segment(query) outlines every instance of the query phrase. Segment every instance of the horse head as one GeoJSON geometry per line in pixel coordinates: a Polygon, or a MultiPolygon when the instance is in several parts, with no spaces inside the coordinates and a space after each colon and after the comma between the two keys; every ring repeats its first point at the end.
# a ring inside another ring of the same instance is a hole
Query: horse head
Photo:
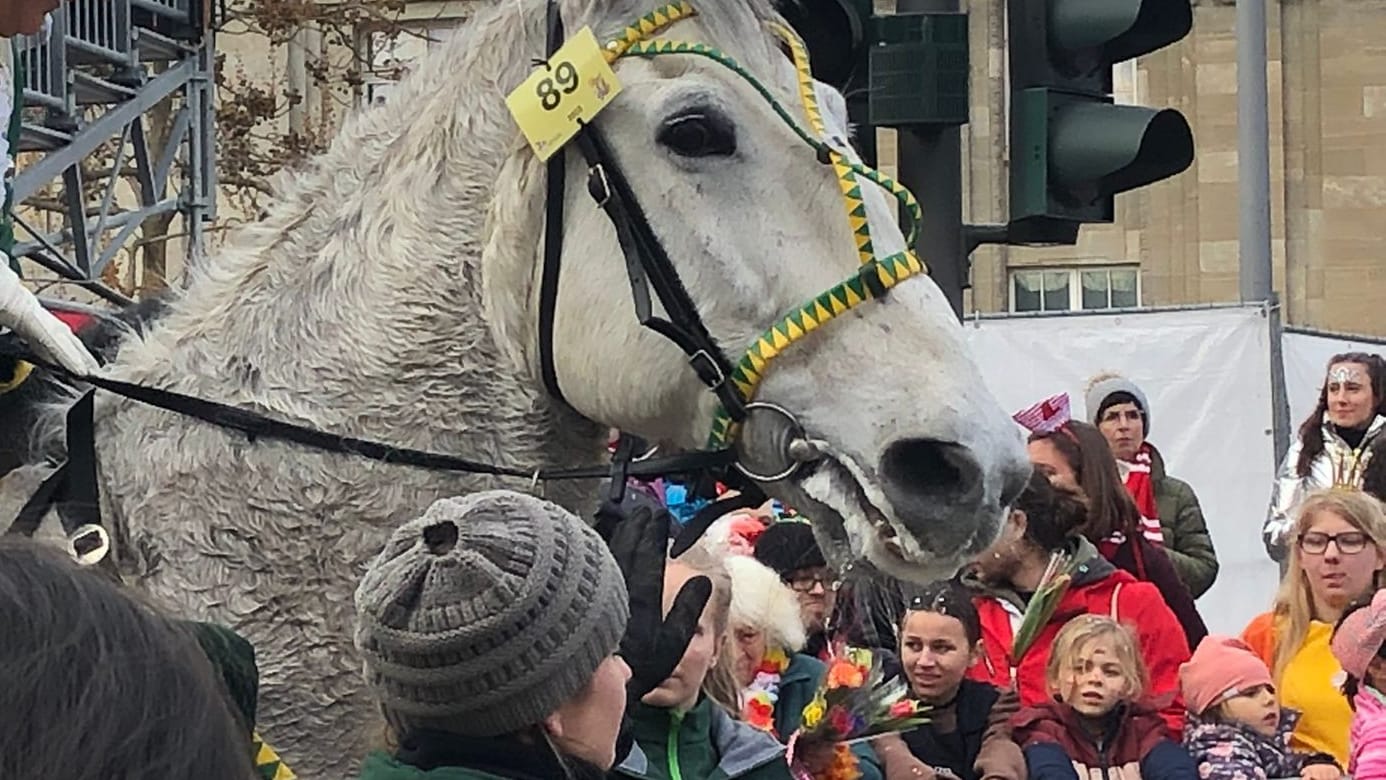
{"type": "MultiPolygon", "coordinates": [[[[919,579],[945,573],[992,542],[1030,470],[1017,430],[989,391],[967,351],[960,326],[936,285],[922,275],[904,280],[861,306],[834,308],[808,325],[799,317],[789,334],[784,316],[836,287],[847,304],[843,283],[874,258],[906,258],[907,242],[895,218],[899,189],[883,177],[868,178],[850,144],[845,102],[839,92],[808,79],[778,16],[762,1],[690,0],[694,11],[648,37],[669,43],[666,56],[623,56],[613,63],[624,91],[594,120],[712,338],[733,363],[779,325],[789,340],[767,366],[756,360],[755,407],[737,428],[742,464],[770,479],[766,490],[812,517],[820,542],[839,563],[862,558],[897,576],[919,579]],[[791,447],[811,447],[814,461],[785,475],[791,447]],[[721,57],[679,53],[673,42],[705,43],[721,57]]],[[[680,449],[704,446],[720,408],[677,346],[637,323],[623,254],[611,222],[587,195],[585,163],[568,153],[563,266],[553,329],[554,368],[568,404],[586,417],[680,449]]],[[[525,255],[523,262],[484,262],[487,317],[529,372],[540,373],[534,314],[543,258],[543,165],[518,145],[503,166],[487,232],[485,255],[525,255]]],[[[620,1],[601,8],[562,4],[569,31],[587,23],[606,41],[648,9],[620,1]]]]}

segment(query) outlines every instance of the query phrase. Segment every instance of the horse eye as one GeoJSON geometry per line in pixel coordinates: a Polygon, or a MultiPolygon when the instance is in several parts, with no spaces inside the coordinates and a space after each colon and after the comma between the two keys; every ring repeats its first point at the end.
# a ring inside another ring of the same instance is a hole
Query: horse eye
{"type": "Polygon", "coordinates": [[[729,121],[715,114],[689,113],[669,119],[661,127],[657,137],[659,143],[679,155],[690,158],[714,156],[730,156],[736,152],[735,132],[729,121]]]}

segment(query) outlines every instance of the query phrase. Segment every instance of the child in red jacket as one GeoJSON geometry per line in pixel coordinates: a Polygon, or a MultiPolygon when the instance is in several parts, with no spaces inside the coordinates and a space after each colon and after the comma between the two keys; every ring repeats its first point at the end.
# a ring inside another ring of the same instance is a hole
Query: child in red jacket
{"type": "Polygon", "coordinates": [[[1045,672],[1052,699],[1021,710],[1012,719],[1013,739],[1023,748],[1030,780],[1198,780],[1198,770],[1187,752],[1171,738],[1158,711],[1144,702],[1148,675],[1131,632],[1111,618],[1091,614],[1075,617],[1058,632],[1045,672]]]}

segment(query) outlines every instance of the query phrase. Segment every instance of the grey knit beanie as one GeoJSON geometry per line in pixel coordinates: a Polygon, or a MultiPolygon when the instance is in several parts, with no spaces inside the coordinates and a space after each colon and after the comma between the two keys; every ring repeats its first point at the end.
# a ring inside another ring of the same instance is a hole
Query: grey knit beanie
{"type": "Polygon", "coordinates": [[[1119,392],[1125,392],[1134,397],[1143,414],[1144,420],[1144,435],[1148,437],[1151,425],[1151,411],[1145,394],[1135,383],[1125,377],[1115,374],[1107,374],[1094,377],[1089,383],[1085,396],[1086,411],[1091,424],[1097,425],[1104,408],[1105,401],[1112,395],[1119,392]]]}
{"type": "Polygon", "coordinates": [[[602,661],[618,648],[628,619],[628,597],[621,572],[599,534],[564,509],[535,497],[508,491],[489,491],[435,502],[422,517],[399,526],[365,574],[355,594],[357,617],[355,644],[364,659],[364,674],[388,721],[401,737],[423,727],[478,738],[509,733],[538,723],[585,687],[602,661]]]}

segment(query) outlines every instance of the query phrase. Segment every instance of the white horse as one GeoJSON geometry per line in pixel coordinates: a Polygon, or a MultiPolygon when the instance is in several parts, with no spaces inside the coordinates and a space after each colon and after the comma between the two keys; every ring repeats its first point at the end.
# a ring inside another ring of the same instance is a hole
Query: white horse
{"type": "MultiPolygon", "coordinates": [[[[351,116],[328,151],[288,178],[268,216],[207,262],[179,301],[141,338],[130,337],[106,375],[203,397],[326,430],[516,467],[600,464],[609,427],[634,432],[672,449],[702,446],[716,404],[675,346],[636,324],[622,255],[610,222],[588,197],[580,156],[568,155],[564,271],[556,310],[555,367],[571,409],[546,395],[538,370],[536,309],[544,218],[545,169],[519,137],[503,100],[544,53],[544,4],[538,0],[493,3],[393,91],[390,104],[351,116]]],[[[490,486],[527,487],[524,481],[483,479],[382,463],[262,440],[100,393],[96,421],[103,508],[125,575],[182,615],[230,623],[256,645],[261,672],[260,730],[303,778],[345,778],[365,753],[375,721],[351,642],[354,584],[390,529],[442,497],[490,486]]],[[[756,396],[791,411],[826,454],[815,467],[766,489],[809,516],[834,559],[864,558],[895,575],[920,579],[944,573],[991,542],[1029,470],[1017,431],[988,391],[964,346],[960,327],[935,285],[918,277],[839,317],[794,343],[768,370],[756,396]]],[[[778,317],[854,273],[859,260],[835,176],[744,79],[707,57],[671,55],[617,61],[624,92],[596,119],[713,337],[734,360],[778,317]],[[668,131],[675,119],[712,138],[668,131]]],[[[766,0],[693,0],[697,15],[677,23],[663,37],[711,44],[735,58],[792,112],[800,109],[795,70],[766,25],[779,20],[766,0]]],[[[590,25],[603,41],[652,9],[654,0],[561,0],[567,30],[590,25]]],[[[784,421],[759,413],[748,420],[740,444],[751,461],[783,462],[784,421]]],[[[893,202],[873,185],[863,193],[880,257],[904,249],[893,202]]],[[[547,496],[581,513],[595,505],[593,482],[547,484],[547,496]]],[[[847,138],[846,113],[840,94],[819,87],[829,133],[847,138]]],[[[9,518],[23,497],[17,485],[2,510],[9,518]]],[[[34,481],[18,472],[8,485],[34,481]]]]}

